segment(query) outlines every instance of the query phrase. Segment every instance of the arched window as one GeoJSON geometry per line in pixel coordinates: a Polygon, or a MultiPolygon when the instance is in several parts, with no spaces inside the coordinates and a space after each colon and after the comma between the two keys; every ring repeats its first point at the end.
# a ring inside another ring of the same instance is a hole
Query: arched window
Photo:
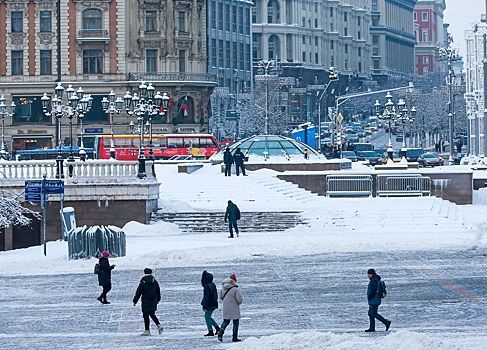
{"type": "Polygon", "coordinates": [[[280,51],[280,42],[279,37],[275,35],[271,35],[269,38],[268,47],[268,59],[272,59],[281,58],[280,51]]]}
{"type": "Polygon", "coordinates": [[[194,123],[194,102],[192,98],[188,96],[184,96],[178,100],[178,106],[177,123],[194,123]]]}
{"type": "Polygon", "coordinates": [[[268,3],[268,12],[267,10],[268,18],[268,23],[280,23],[280,11],[279,4],[277,0],[270,0],[268,3]]]}
{"type": "Polygon", "coordinates": [[[83,12],[83,29],[86,30],[99,30],[103,27],[101,25],[102,23],[102,15],[101,11],[94,9],[90,9],[83,12]]]}

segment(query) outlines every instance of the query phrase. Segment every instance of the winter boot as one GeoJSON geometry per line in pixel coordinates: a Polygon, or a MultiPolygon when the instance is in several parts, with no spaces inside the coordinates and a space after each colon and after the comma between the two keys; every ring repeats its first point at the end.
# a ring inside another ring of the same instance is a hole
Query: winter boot
{"type": "Polygon", "coordinates": [[[390,329],[391,321],[387,321],[386,325],[385,323],[386,329],[384,330],[388,331],[389,327],[390,329]]]}
{"type": "Polygon", "coordinates": [[[159,334],[161,334],[163,330],[163,326],[160,324],[157,325],[157,326],[159,334]]]}
{"type": "Polygon", "coordinates": [[[100,301],[104,304],[109,304],[111,303],[107,301],[106,296],[104,296],[102,301],[100,301]]]}
{"type": "Polygon", "coordinates": [[[205,337],[208,336],[214,336],[215,335],[213,331],[213,330],[209,331],[208,332],[208,333],[204,335],[205,337]]]}
{"type": "Polygon", "coordinates": [[[220,330],[218,332],[217,337],[218,335],[218,339],[221,343],[223,341],[223,337],[224,331],[221,327],[220,330]]]}
{"type": "Polygon", "coordinates": [[[365,332],[375,332],[375,330],[373,329],[369,329],[365,330],[365,332]]]}
{"type": "Polygon", "coordinates": [[[150,336],[150,330],[146,330],[140,335],[143,336],[150,336]]]}
{"type": "Polygon", "coordinates": [[[232,338],[232,342],[240,342],[241,340],[240,338],[239,340],[235,334],[232,338]]]}
{"type": "Polygon", "coordinates": [[[103,302],[103,297],[101,294],[98,298],[97,296],[97,300],[101,302],[102,304],[103,302]]]}
{"type": "Polygon", "coordinates": [[[220,328],[217,324],[217,326],[215,326],[215,334],[218,334],[220,330],[220,328]]]}

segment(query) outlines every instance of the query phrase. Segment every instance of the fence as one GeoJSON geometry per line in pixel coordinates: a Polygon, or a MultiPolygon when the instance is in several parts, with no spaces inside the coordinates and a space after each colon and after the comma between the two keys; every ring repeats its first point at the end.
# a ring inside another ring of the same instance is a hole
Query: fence
{"type": "Polygon", "coordinates": [[[377,196],[422,196],[425,194],[429,195],[431,190],[430,179],[418,174],[412,175],[377,175],[377,196]],[[425,184],[427,188],[423,188],[425,184]]]}
{"type": "Polygon", "coordinates": [[[88,228],[84,226],[71,230],[68,234],[68,253],[69,259],[78,259],[95,257],[96,258],[100,258],[103,251],[108,251],[112,257],[120,257],[126,255],[126,242],[125,233],[120,229],[114,226],[95,226],[88,228]]]}
{"type": "Polygon", "coordinates": [[[372,185],[373,181],[371,175],[328,175],[326,178],[326,194],[328,197],[333,196],[368,196],[372,195],[372,185]]]}

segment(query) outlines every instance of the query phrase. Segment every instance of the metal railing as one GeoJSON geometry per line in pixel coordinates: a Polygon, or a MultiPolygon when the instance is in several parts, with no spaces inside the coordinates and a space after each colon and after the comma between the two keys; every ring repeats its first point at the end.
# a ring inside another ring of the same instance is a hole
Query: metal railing
{"type": "MultiPolygon", "coordinates": [[[[106,178],[136,178],[138,171],[138,161],[98,160],[89,160],[84,162],[77,160],[74,162],[68,162],[65,160],[63,164],[65,177],[69,178],[70,171],[69,167],[73,166],[72,173],[72,178],[89,178],[93,179],[106,178]]],[[[35,161],[12,161],[0,163],[0,173],[2,179],[9,180],[41,179],[45,173],[48,178],[55,178],[57,171],[55,160],[35,161]]]]}
{"type": "Polygon", "coordinates": [[[108,30],[98,29],[82,29],[84,30],[79,30],[78,34],[78,38],[87,39],[109,39],[109,35],[108,30]]]}
{"type": "Polygon", "coordinates": [[[181,81],[204,82],[216,82],[216,75],[207,73],[188,73],[166,72],[153,72],[149,73],[141,72],[135,73],[129,73],[129,80],[132,81],[181,81]]]}
{"type": "Polygon", "coordinates": [[[373,180],[371,175],[328,175],[326,178],[326,194],[328,197],[333,196],[368,196],[372,195],[372,186],[373,180]]]}
{"type": "Polygon", "coordinates": [[[111,257],[122,257],[126,255],[126,239],[125,234],[120,228],[113,226],[95,226],[88,228],[84,226],[71,230],[68,234],[68,253],[69,259],[87,259],[91,257],[100,258],[103,251],[108,251],[111,257]]]}
{"type": "Polygon", "coordinates": [[[418,174],[412,174],[410,175],[377,175],[377,196],[423,196],[424,192],[423,186],[424,180],[423,176],[418,174]]]}

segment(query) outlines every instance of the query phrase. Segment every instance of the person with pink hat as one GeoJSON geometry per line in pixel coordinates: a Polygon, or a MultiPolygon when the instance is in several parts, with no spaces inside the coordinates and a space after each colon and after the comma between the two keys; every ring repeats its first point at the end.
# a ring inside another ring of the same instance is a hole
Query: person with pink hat
{"type": "Polygon", "coordinates": [[[243,299],[238,287],[237,279],[234,273],[228,278],[222,281],[222,288],[220,291],[220,298],[223,302],[223,309],[222,314],[224,320],[220,327],[219,331],[217,333],[219,341],[223,341],[223,335],[227,326],[228,326],[231,320],[233,320],[233,333],[232,342],[239,342],[241,341],[238,337],[239,319],[241,318],[240,309],[240,304],[242,304],[243,299]]]}
{"type": "Polygon", "coordinates": [[[99,285],[102,286],[103,290],[102,294],[97,298],[102,304],[111,304],[108,302],[106,297],[108,292],[111,290],[111,272],[115,267],[117,265],[110,265],[108,259],[110,255],[107,251],[103,251],[102,256],[99,260],[100,270],[98,277],[99,285]]]}

